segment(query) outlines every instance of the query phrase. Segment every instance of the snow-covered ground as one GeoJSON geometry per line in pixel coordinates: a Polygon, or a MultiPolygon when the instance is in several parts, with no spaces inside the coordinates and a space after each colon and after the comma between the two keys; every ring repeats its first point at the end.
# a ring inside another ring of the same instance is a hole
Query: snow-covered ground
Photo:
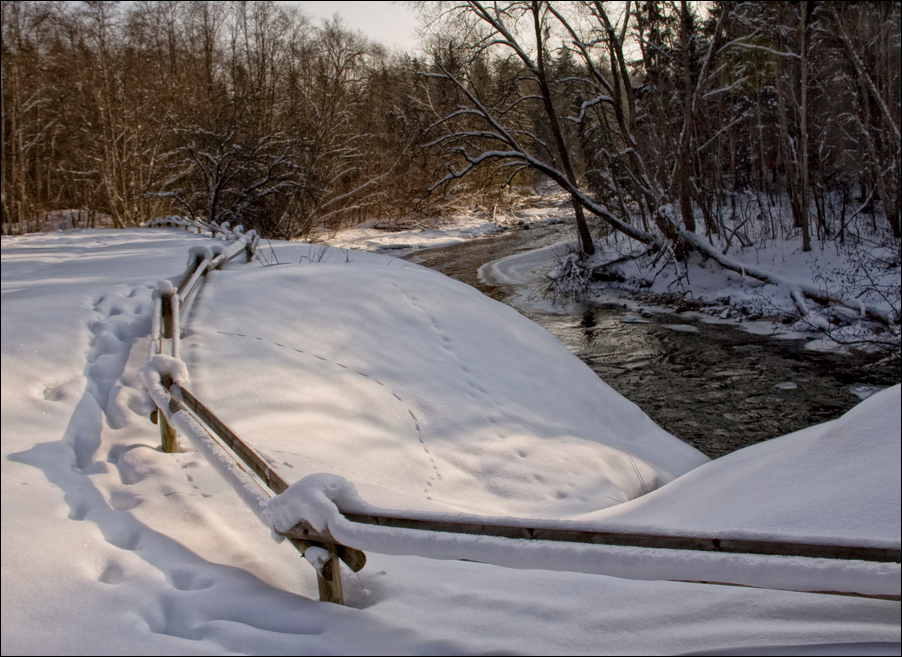
{"type": "MultiPolygon", "coordinates": [[[[720,559],[675,553],[640,555],[633,551],[570,550],[495,540],[464,546],[372,532],[348,537],[367,549],[368,565],[358,574],[345,573],[346,608],[318,602],[314,570],[286,543],[279,543],[186,440],[178,454],[162,454],[139,371],[146,362],[153,292],[160,279],[178,280],[191,247],[210,240],[170,228],[78,231],[2,238],[2,654],[262,654],[437,653],[674,654],[678,653],[899,654],[899,602],[656,580],[662,577],[714,578],[740,571],[749,585],[791,585],[794,580],[899,596],[900,566],[801,562],[790,558],[720,559]],[[489,564],[423,558],[443,551],[474,550],[489,564]],[[639,580],[569,570],[620,573],[639,580]]],[[[838,420],[710,461],[654,425],[637,407],[613,392],[553,338],[514,312],[441,275],[383,255],[293,243],[274,243],[261,249],[271,266],[234,264],[211,274],[187,310],[181,347],[195,390],[289,481],[351,483],[363,502],[389,510],[541,519],[577,526],[900,547],[900,387],[877,394],[838,420]]],[[[314,508],[330,523],[328,499],[323,506],[314,508]]]]}
{"type": "Polygon", "coordinates": [[[550,221],[563,221],[568,214],[560,209],[560,201],[555,197],[548,198],[530,197],[532,202],[538,206],[513,212],[507,211],[503,214],[494,214],[486,210],[460,211],[446,222],[433,221],[421,226],[389,227],[381,226],[376,222],[367,222],[335,232],[324,231],[316,236],[316,241],[321,241],[335,247],[379,253],[403,253],[421,249],[449,246],[471,239],[496,234],[502,231],[523,226],[530,226],[550,221]]]}

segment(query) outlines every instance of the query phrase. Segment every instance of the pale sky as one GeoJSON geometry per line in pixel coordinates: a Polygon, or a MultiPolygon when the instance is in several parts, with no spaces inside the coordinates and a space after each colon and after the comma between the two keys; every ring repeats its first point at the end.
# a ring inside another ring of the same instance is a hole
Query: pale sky
{"type": "Polygon", "coordinates": [[[378,42],[389,48],[395,47],[409,51],[416,48],[416,30],[420,26],[413,10],[401,2],[363,0],[361,1],[301,1],[296,4],[318,24],[322,19],[329,18],[338,13],[349,28],[362,31],[370,40],[378,42]]]}

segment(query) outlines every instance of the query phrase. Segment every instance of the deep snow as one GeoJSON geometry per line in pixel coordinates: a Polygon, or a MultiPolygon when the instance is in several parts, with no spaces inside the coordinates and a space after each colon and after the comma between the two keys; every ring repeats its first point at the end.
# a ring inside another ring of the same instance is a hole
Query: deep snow
{"type": "MultiPolygon", "coordinates": [[[[2,238],[2,653],[346,654],[351,653],[668,653],[739,650],[899,654],[899,602],[592,575],[368,553],[368,567],[345,578],[347,608],[318,603],[313,571],[288,544],[278,544],[216,472],[186,442],[177,455],[163,455],[138,370],[146,363],[153,291],[160,279],[178,280],[189,248],[210,240],[171,229],[76,232],[2,238]]],[[[501,305],[425,269],[377,255],[278,242],[268,256],[278,266],[234,265],[211,276],[188,309],[181,349],[195,389],[291,481],[313,472],[341,475],[370,503],[394,509],[475,513],[651,527],[661,530],[747,532],[899,546],[899,387],[877,394],[841,419],[710,462],[651,423],[634,405],[615,394],[552,338],[501,305]],[[658,491],[638,495],[656,479],[658,491]]],[[[549,550],[544,556],[550,569],[579,565],[549,550]]],[[[898,595],[899,565],[879,576],[898,595]]],[[[505,555],[504,545],[484,545],[486,555],[505,555]]]]}

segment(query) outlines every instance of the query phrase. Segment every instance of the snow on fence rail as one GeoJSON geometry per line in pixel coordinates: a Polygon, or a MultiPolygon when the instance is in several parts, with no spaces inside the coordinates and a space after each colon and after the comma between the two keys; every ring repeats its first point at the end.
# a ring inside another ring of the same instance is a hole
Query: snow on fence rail
{"type": "Polygon", "coordinates": [[[155,294],[152,338],[143,378],[157,408],[151,419],[159,423],[164,452],[178,451],[177,429],[186,435],[280,541],[286,537],[317,570],[320,600],[343,604],[339,561],[357,572],[367,563],[363,549],[390,554],[407,554],[446,559],[465,559],[525,568],[572,569],[635,579],[661,579],[762,587],[818,593],[838,593],[899,600],[899,569],[902,553],[899,549],[803,543],[783,541],[610,532],[582,528],[574,523],[458,515],[430,517],[426,514],[400,515],[374,508],[359,499],[352,484],[334,475],[311,475],[290,486],[252,447],[239,437],[187,388],[188,371],[179,357],[180,310],[206,274],[245,252],[250,263],[257,240],[253,234],[171,216],[147,224],[204,229],[233,241],[233,245],[191,248],[187,269],[176,287],[163,280],[155,294]],[[168,339],[171,355],[163,354],[168,339]]]}
{"type": "MultiPolygon", "coordinates": [[[[175,216],[169,216],[145,222],[145,226],[171,226],[197,229],[200,235],[205,229],[210,232],[212,237],[221,237],[231,242],[231,246],[216,245],[212,248],[194,247],[189,250],[189,260],[185,271],[175,290],[169,281],[161,281],[154,296],[154,310],[150,349],[148,359],[149,365],[155,356],[163,354],[163,344],[166,339],[171,340],[171,355],[174,360],[180,361],[179,321],[180,311],[203,276],[210,271],[221,268],[228,262],[244,253],[247,263],[253,260],[259,239],[254,230],[245,234],[242,225],[232,229],[228,223],[217,225],[175,216]]],[[[172,453],[178,450],[176,433],[168,423],[169,414],[155,412],[150,419],[160,424],[164,452],[172,453]]],[[[172,373],[161,373],[161,382],[167,391],[173,382],[172,373]]]]}

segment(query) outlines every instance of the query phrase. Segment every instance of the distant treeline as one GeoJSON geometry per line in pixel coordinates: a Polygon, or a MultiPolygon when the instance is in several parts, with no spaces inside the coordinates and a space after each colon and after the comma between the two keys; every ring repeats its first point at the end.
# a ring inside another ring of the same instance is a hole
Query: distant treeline
{"type": "Polygon", "coordinates": [[[740,191],[787,194],[794,226],[806,238],[830,239],[866,229],[900,239],[900,2],[597,2],[423,3],[431,31],[422,54],[390,52],[333,20],[315,26],[296,6],[271,2],[2,2],[2,9],[2,232],[36,230],[49,212],[72,209],[109,216],[116,226],[131,226],[159,215],[182,214],[242,224],[272,238],[304,237],[317,228],[440,214],[462,203],[494,204],[549,178],[571,193],[576,213],[592,212],[604,226],[681,247],[677,229],[697,230],[696,216],[708,235],[753,234],[723,223],[740,191]]]}

